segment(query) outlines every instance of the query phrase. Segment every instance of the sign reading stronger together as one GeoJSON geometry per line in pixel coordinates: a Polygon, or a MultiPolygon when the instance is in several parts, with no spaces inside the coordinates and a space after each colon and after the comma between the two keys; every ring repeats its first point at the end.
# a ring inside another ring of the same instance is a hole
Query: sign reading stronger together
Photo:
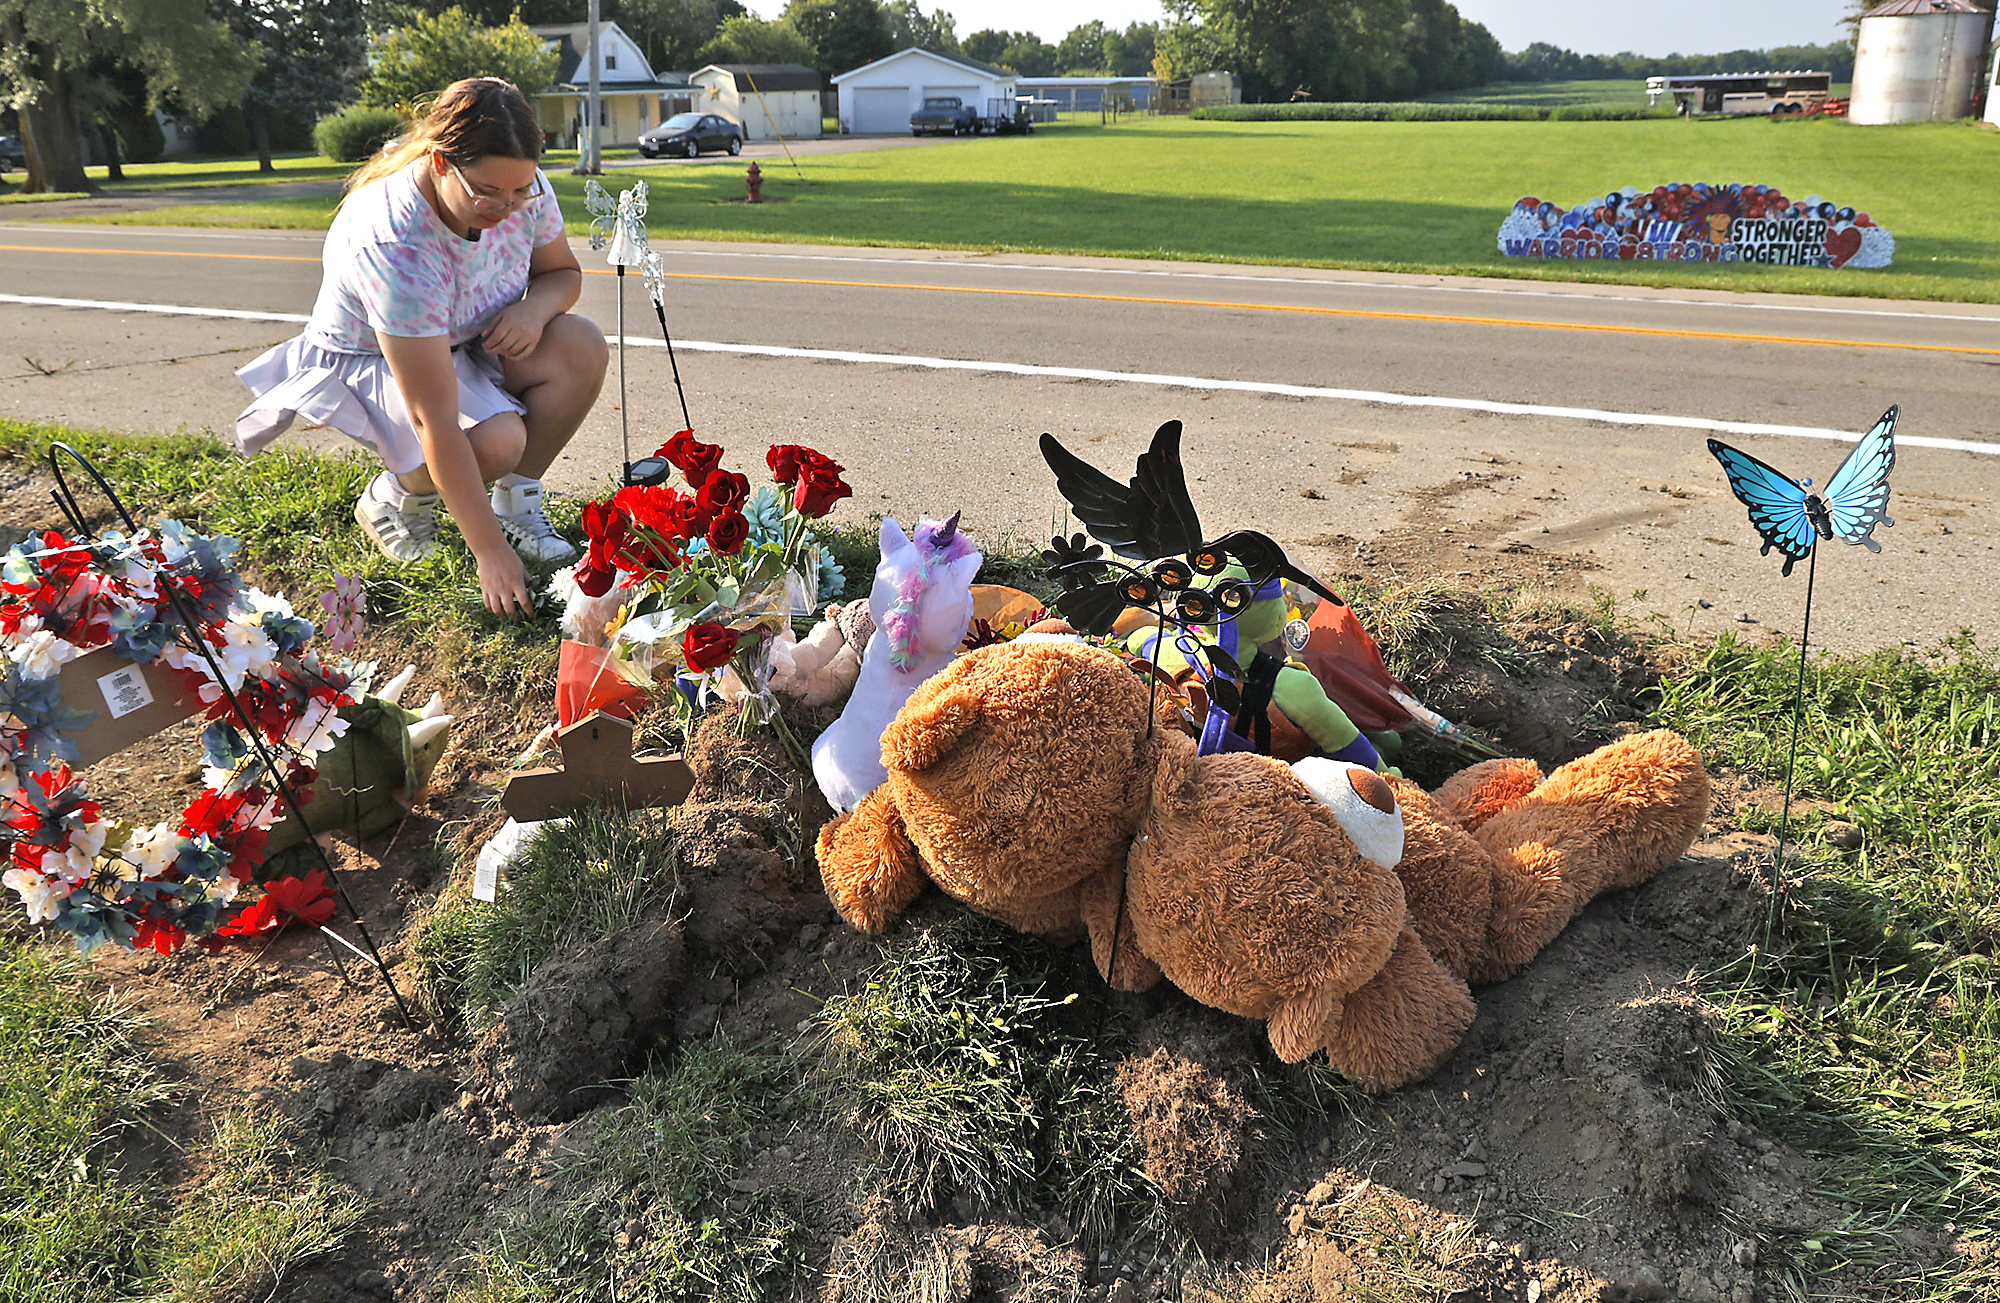
{"type": "Polygon", "coordinates": [[[1626,186],[1566,210],[1530,195],[1519,200],[1499,230],[1499,249],[1509,257],[1686,261],[1825,267],[1885,268],[1893,261],[1894,239],[1890,232],[1874,224],[1868,214],[1812,196],[1791,200],[1775,187],[1741,184],[1686,183],[1657,186],[1649,192],[1626,186]]]}

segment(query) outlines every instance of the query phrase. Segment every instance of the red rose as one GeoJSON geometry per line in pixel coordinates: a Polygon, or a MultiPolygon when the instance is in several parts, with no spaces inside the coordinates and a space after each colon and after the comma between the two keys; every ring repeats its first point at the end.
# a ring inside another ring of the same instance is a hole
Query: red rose
{"type": "Polygon", "coordinates": [[[585,560],[574,572],[574,578],[579,588],[590,597],[601,597],[611,590],[616,577],[616,568],[600,555],[594,545],[585,560]]]}
{"type": "Polygon", "coordinates": [[[749,499],[749,481],[744,474],[719,470],[709,475],[700,488],[697,497],[702,507],[712,515],[720,515],[739,508],[749,499]]]}
{"type": "Polygon", "coordinates": [[[628,520],[625,513],[615,501],[599,501],[587,504],[582,510],[582,527],[587,537],[594,543],[601,541],[613,549],[623,543],[628,529],[628,520]]]}
{"type": "Polygon", "coordinates": [[[803,517],[816,518],[824,516],[838,500],[852,496],[852,489],[839,477],[838,468],[828,470],[812,465],[802,471],[795,501],[795,508],[803,517]]]}
{"type": "Polygon", "coordinates": [[[690,486],[700,488],[719,462],[723,450],[720,445],[702,443],[694,438],[691,430],[680,430],[657,450],[655,455],[665,459],[680,469],[690,486]]]}
{"type": "Polygon", "coordinates": [[[790,485],[796,482],[805,458],[813,454],[811,449],[798,445],[774,445],[767,451],[767,463],[777,484],[790,485]]]}
{"type": "Polygon", "coordinates": [[[739,642],[738,631],[715,622],[702,622],[689,627],[683,637],[682,648],[686,662],[690,669],[700,672],[709,670],[725,664],[733,654],[739,642]]]}
{"type": "Polygon", "coordinates": [[[708,543],[713,550],[721,554],[730,555],[739,551],[747,539],[750,528],[746,518],[741,512],[731,511],[717,517],[710,525],[707,532],[708,543]]]}
{"type": "Polygon", "coordinates": [[[699,498],[674,492],[672,505],[668,513],[673,532],[680,538],[689,539],[700,537],[708,532],[714,513],[705,507],[699,498]]]}

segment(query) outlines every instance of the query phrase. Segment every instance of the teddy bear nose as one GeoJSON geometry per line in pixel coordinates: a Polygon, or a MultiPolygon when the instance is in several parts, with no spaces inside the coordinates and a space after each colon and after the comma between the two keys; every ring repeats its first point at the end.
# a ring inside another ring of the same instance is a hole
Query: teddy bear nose
{"type": "Polygon", "coordinates": [[[1379,774],[1356,767],[1348,770],[1349,781],[1356,795],[1367,805],[1385,814],[1394,813],[1397,808],[1395,797],[1389,786],[1379,774]]]}

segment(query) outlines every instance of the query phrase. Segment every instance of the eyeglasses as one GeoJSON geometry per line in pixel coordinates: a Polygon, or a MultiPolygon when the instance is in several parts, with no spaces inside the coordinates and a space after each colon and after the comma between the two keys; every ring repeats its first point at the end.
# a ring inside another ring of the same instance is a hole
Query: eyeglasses
{"type": "Polygon", "coordinates": [[[498,194],[472,183],[456,165],[446,159],[447,166],[457,178],[467,194],[474,208],[481,211],[498,212],[518,207],[542,196],[546,190],[542,173],[537,172],[532,190],[525,194],[498,194]]]}

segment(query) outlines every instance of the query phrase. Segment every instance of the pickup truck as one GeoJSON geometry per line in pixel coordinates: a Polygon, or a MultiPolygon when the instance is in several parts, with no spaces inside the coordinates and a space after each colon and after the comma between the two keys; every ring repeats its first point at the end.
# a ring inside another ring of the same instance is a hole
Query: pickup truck
{"type": "Polygon", "coordinates": [[[972,107],[964,105],[957,96],[926,97],[921,107],[910,115],[910,126],[913,137],[929,134],[977,134],[980,126],[978,114],[972,107]]]}

